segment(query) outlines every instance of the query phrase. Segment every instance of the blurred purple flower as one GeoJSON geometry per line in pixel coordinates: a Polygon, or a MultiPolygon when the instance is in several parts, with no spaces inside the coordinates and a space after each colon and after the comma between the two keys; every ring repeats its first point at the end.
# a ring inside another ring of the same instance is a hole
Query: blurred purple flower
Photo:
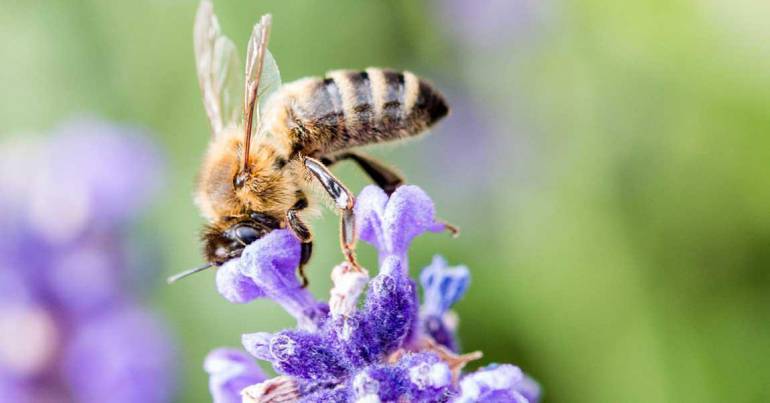
{"type": "MultiPolygon", "coordinates": [[[[466,363],[480,357],[480,352],[457,356],[453,323],[448,323],[449,308],[463,296],[469,281],[469,273],[466,267],[449,268],[444,260],[438,256],[423,272],[421,279],[425,292],[424,304],[419,309],[415,283],[409,276],[407,252],[412,239],[426,232],[443,230],[444,226],[435,219],[433,202],[422,190],[414,186],[402,186],[389,197],[379,188],[371,186],[364,189],[356,201],[356,216],[361,239],[372,244],[379,250],[380,273],[368,282],[368,273],[343,263],[332,270],[333,285],[328,306],[318,302],[302,288],[294,276],[300,254],[297,242],[289,232],[277,231],[247,247],[242,258],[218,275],[218,289],[231,302],[245,302],[262,297],[272,298],[298,319],[298,328],[271,333],[261,332],[242,335],[243,346],[254,357],[272,364],[279,376],[244,387],[238,383],[244,402],[287,401],[316,402],[358,401],[417,401],[426,402],[473,401],[474,396],[488,401],[537,402],[540,389],[514,365],[503,365],[464,375],[460,372],[466,363]],[[429,324],[437,320],[445,333],[439,336],[429,324]],[[357,301],[368,284],[368,291],[360,308],[357,301]]],[[[225,403],[236,399],[233,388],[223,395],[218,373],[212,373],[210,387],[215,403],[225,403]]],[[[252,366],[237,356],[235,365],[252,366]]]]}
{"type": "Polygon", "coordinates": [[[0,401],[29,402],[57,401],[102,402],[166,402],[172,398],[174,359],[168,333],[159,320],[139,305],[131,291],[121,286],[128,275],[125,246],[124,225],[150,198],[160,182],[163,170],[159,153],[140,130],[96,121],[80,121],[66,124],[55,130],[48,140],[18,140],[0,146],[0,314],[0,401]]]}
{"type": "Polygon", "coordinates": [[[168,402],[172,396],[173,372],[169,365],[173,358],[170,347],[172,345],[167,333],[155,316],[136,306],[127,306],[113,309],[78,325],[73,331],[72,339],[65,348],[63,369],[76,401],[83,402],[99,402],[108,401],[114,403],[149,402],[168,402]]]}
{"type": "Polygon", "coordinates": [[[525,36],[532,27],[543,7],[543,3],[535,0],[488,0],[484,1],[460,0],[436,0],[435,7],[439,10],[437,14],[443,27],[464,44],[476,47],[489,48],[497,48],[521,36],[525,36]]]}

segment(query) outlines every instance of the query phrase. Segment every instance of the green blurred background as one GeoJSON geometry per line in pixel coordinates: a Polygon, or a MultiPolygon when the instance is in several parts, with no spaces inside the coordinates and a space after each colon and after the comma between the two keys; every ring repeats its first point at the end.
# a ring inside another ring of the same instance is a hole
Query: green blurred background
{"type": "MultiPolygon", "coordinates": [[[[286,82],[337,68],[362,68],[372,65],[409,69],[431,79],[446,92],[455,111],[429,137],[398,147],[386,147],[379,152],[434,197],[440,215],[464,229],[459,240],[434,234],[419,239],[412,251],[413,274],[439,252],[453,263],[467,263],[473,274],[473,286],[458,307],[464,350],[484,350],[483,362],[515,362],[541,382],[547,402],[770,402],[770,3],[764,0],[558,1],[533,0],[337,1],[215,1],[223,29],[243,49],[253,23],[266,11],[275,15],[271,47],[286,82]]],[[[191,31],[197,2],[185,0],[92,1],[0,1],[0,132],[5,136],[49,129],[61,120],[87,115],[146,126],[166,152],[169,172],[163,193],[135,230],[139,236],[157,243],[162,253],[156,281],[146,286],[149,302],[163,312],[177,333],[182,362],[179,402],[210,401],[201,362],[210,348],[239,345],[240,333],[275,330],[291,324],[289,318],[270,301],[234,306],[216,294],[211,272],[168,288],[161,281],[167,274],[199,264],[197,232],[202,222],[191,201],[195,174],[209,135],[194,70],[191,31]]],[[[312,290],[322,299],[328,295],[330,268],[340,260],[335,215],[328,213],[316,223],[316,254],[309,269],[312,290]]],[[[350,165],[336,171],[357,192],[367,179],[350,165]]],[[[371,248],[361,245],[364,263],[374,269],[371,248]]]]}

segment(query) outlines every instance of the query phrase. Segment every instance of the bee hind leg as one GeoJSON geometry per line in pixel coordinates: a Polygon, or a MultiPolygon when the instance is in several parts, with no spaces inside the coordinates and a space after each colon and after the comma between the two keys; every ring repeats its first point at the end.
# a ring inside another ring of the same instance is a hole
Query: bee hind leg
{"type": "Polygon", "coordinates": [[[289,227],[295,235],[301,242],[301,255],[298,270],[299,275],[302,281],[302,287],[305,288],[309,283],[304,270],[305,266],[311,257],[313,244],[312,239],[312,234],[307,226],[302,220],[299,214],[300,211],[308,207],[308,201],[303,197],[296,202],[294,206],[287,211],[286,216],[289,227]]]}
{"type": "Polygon", "coordinates": [[[357,235],[355,224],[355,219],[353,209],[355,203],[355,199],[351,192],[335,177],[323,163],[313,158],[305,157],[304,161],[305,165],[312,174],[322,185],[326,191],[334,201],[336,206],[341,212],[340,237],[342,250],[349,263],[355,268],[360,269],[355,256],[355,247],[357,235]]]}
{"type": "Polygon", "coordinates": [[[392,168],[368,155],[357,152],[345,152],[328,157],[324,157],[320,160],[328,166],[340,161],[348,159],[353,161],[380,187],[389,195],[393,193],[398,187],[404,183],[404,178],[392,168]]]}

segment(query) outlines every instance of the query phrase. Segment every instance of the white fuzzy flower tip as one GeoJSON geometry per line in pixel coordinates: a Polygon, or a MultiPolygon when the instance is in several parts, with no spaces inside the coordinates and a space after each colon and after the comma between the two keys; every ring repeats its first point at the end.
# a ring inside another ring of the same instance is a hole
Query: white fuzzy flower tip
{"type": "Polygon", "coordinates": [[[348,317],[355,311],[357,302],[359,297],[369,280],[369,276],[367,271],[352,267],[348,262],[344,262],[335,267],[332,272],[331,276],[334,286],[330,293],[329,305],[330,311],[333,317],[348,317]]]}

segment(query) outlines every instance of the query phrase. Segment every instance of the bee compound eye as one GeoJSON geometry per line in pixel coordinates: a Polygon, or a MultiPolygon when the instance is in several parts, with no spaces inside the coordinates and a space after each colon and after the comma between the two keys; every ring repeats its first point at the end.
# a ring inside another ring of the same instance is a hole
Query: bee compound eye
{"type": "Polygon", "coordinates": [[[246,225],[238,225],[234,230],[234,235],[236,239],[245,245],[250,244],[260,238],[260,232],[253,227],[246,225]]]}

